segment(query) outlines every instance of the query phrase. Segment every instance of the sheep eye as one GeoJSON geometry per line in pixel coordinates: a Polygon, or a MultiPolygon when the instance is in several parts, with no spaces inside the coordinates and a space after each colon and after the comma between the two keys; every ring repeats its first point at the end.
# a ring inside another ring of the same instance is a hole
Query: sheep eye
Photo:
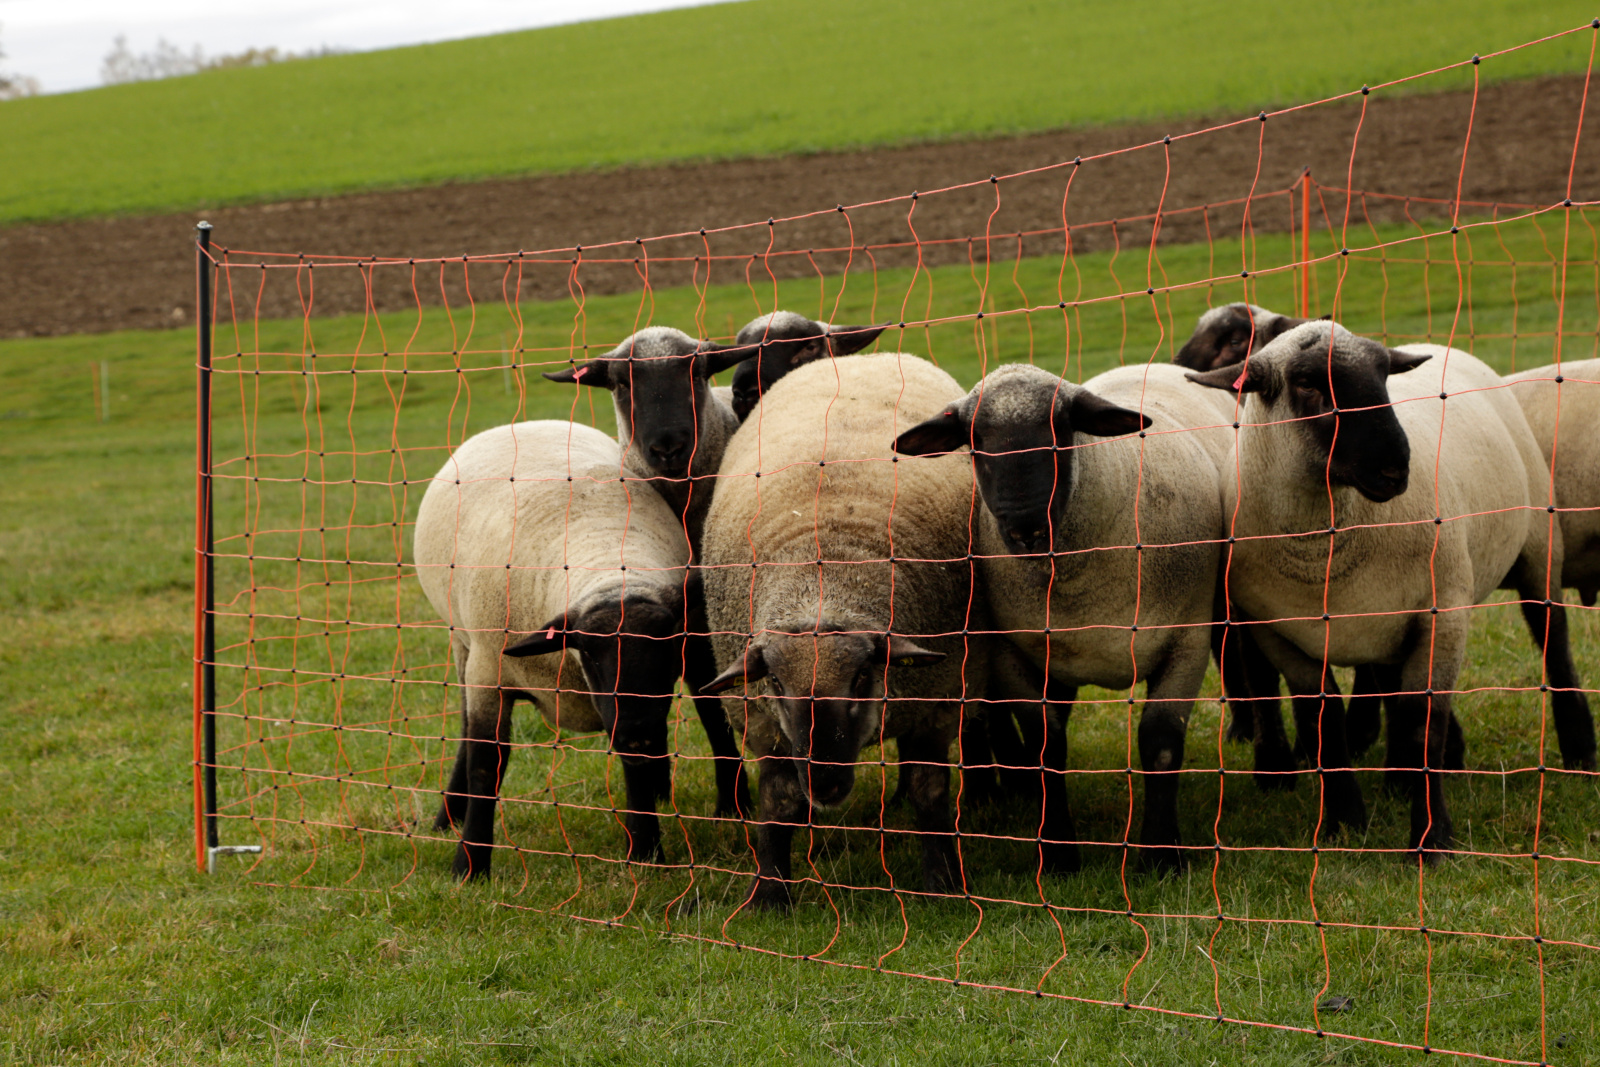
{"type": "Polygon", "coordinates": [[[870,694],[872,686],[872,668],[864,668],[857,674],[852,687],[854,695],[858,698],[865,698],[870,694]]]}

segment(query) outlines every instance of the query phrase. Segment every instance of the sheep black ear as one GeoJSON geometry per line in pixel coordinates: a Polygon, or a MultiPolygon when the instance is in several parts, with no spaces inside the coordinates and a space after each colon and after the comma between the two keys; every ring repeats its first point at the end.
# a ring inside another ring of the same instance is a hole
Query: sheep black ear
{"type": "Polygon", "coordinates": [[[1137,432],[1152,424],[1151,418],[1141,413],[1114,404],[1087,390],[1079,389],[1074,394],[1069,404],[1068,414],[1072,430],[1094,436],[1111,437],[1137,432]]]}
{"type": "Polygon", "coordinates": [[[908,666],[925,666],[935,664],[947,658],[947,654],[929,650],[899,634],[889,634],[886,639],[879,637],[877,649],[878,662],[885,665],[908,666]]]}
{"type": "Polygon", "coordinates": [[[827,331],[827,340],[834,353],[841,356],[855,353],[871,345],[887,329],[888,324],[874,326],[828,326],[827,331]]]}
{"type": "Polygon", "coordinates": [[[768,675],[768,667],[760,649],[752,642],[738,660],[725,671],[699,689],[699,695],[716,695],[742,684],[755,681],[768,675]]]}
{"type": "Polygon", "coordinates": [[[563,651],[566,647],[569,634],[565,617],[552,620],[544,627],[527,636],[508,645],[502,651],[502,655],[519,658],[541,655],[563,651]]]}
{"type": "Polygon", "coordinates": [[[1430,354],[1408,353],[1394,349],[1389,349],[1389,368],[1388,372],[1390,375],[1407,372],[1415,369],[1432,358],[1430,354]]]}
{"type": "Polygon", "coordinates": [[[1256,326],[1255,349],[1258,349],[1283,334],[1311,320],[1280,315],[1275,315],[1263,322],[1258,319],[1256,326]]]}
{"type": "Polygon", "coordinates": [[[1207,387],[1227,390],[1239,394],[1261,391],[1261,379],[1260,372],[1253,369],[1253,365],[1248,359],[1243,367],[1235,364],[1203,372],[1191,372],[1184,375],[1188,380],[1207,387]]]}
{"type": "Polygon", "coordinates": [[[604,360],[596,359],[583,364],[557,371],[543,372],[542,377],[554,382],[582,385],[609,389],[612,385],[607,370],[607,365],[604,360]]]}
{"type": "Polygon", "coordinates": [[[732,407],[741,423],[745,421],[761,397],[761,391],[757,361],[752,358],[739,364],[733,374],[731,384],[733,398],[732,407]]]}
{"type": "Polygon", "coordinates": [[[893,446],[894,451],[904,455],[925,456],[940,455],[953,452],[970,443],[970,430],[964,418],[954,409],[949,409],[919,424],[899,435],[895,440],[893,446]]]}
{"type": "Polygon", "coordinates": [[[722,345],[711,342],[706,342],[699,345],[698,354],[704,362],[705,374],[709,376],[718,373],[744,361],[755,355],[757,351],[758,345],[722,345]]]}

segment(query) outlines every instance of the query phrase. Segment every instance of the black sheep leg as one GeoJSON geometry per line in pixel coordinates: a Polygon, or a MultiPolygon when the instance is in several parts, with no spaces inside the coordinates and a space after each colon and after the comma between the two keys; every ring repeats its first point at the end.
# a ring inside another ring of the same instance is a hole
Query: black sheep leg
{"type": "Polygon", "coordinates": [[[909,732],[898,739],[902,776],[909,781],[908,791],[922,848],[922,887],[928,892],[952,892],[962,885],[960,860],[955,846],[951,806],[949,752],[952,739],[947,732],[909,732]]]}
{"type": "Polygon", "coordinates": [[[496,808],[510,750],[509,743],[513,695],[490,685],[467,685],[467,738],[464,742],[467,784],[467,799],[461,838],[453,866],[454,875],[468,881],[486,878],[490,875],[496,808]]]}
{"type": "Polygon", "coordinates": [[[757,871],[747,903],[760,910],[787,911],[792,905],[792,844],[796,825],[806,822],[810,804],[798,776],[794,761],[788,755],[769,755],[759,759],[758,789],[760,808],[756,839],[757,871]]]}
{"type": "Polygon", "coordinates": [[[1534,643],[1544,653],[1546,681],[1551,688],[1552,713],[1564,766],[1567,770],[1596,770],[1596,742],[1594,724],[1581,681],[1572,659],[1565,605],[1558,600],[1543,602],[1541,588],[1519,588],[1519,595],[1523,597],[1522,611],[1534,643]]]}
{"type": "Polygon", "coordinates": [[[700,687],[714,678],[717,674],[713,652],[708,638],[692,633],[685,641],[685,680],[693,696],[693,702],[713,753],[717,794],[715,815],[748,818],[752,810],[747,780],[739,743],[725,713],[720,697],[698,695],[700,687]]]}
{"type": "Polygon", "coordinates": [[[466,815],[468,784],[467,761],[467,744],[468,692],[465,684],[468,648],[452,642],[461,692],[461,737],[440,808],[434,822],[434,828],[440,830],[457,830],[466,815]]]}

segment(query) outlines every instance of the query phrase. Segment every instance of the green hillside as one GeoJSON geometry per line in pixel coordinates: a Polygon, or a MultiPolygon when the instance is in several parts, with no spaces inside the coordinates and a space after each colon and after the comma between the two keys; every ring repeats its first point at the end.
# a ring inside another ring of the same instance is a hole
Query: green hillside
{"type": "MultiPolygon", "coordinates": [[[[668,160],[783,153],[1233,110],[1312,99],[1489,52],[1585,23],[1595,12],[1569,0],[1350,0],[1337,4],[1286,6],[1273,0],[1151,0],[1134,7],[1108,0],[1050,3],[1039,0],[754,0],[446,43],[236,70],[0,104],[0,222],[190,208],[230,202],[668,160]]],[[[1584,69],[1593,42],[1587,31],[1482,64],[1487,80],[1584,69]]],[[[1423,89],[1465,84],[1471,73],[1465,70],[1417,83],[1423,89]]]]}

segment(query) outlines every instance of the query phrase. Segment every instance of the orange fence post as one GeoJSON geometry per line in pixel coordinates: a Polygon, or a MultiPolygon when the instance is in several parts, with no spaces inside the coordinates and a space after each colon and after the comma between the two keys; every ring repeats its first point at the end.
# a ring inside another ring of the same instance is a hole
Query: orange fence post
{"type": "Polygon", "coordinates": [[[1300,287],[1298,315],[1301,318],[1311,318],[1311,255],[1310,251],[1311,179],[1309,168],[1305,168],[1299,184],[1301,189],[1300,252],[1300,287]]]}

